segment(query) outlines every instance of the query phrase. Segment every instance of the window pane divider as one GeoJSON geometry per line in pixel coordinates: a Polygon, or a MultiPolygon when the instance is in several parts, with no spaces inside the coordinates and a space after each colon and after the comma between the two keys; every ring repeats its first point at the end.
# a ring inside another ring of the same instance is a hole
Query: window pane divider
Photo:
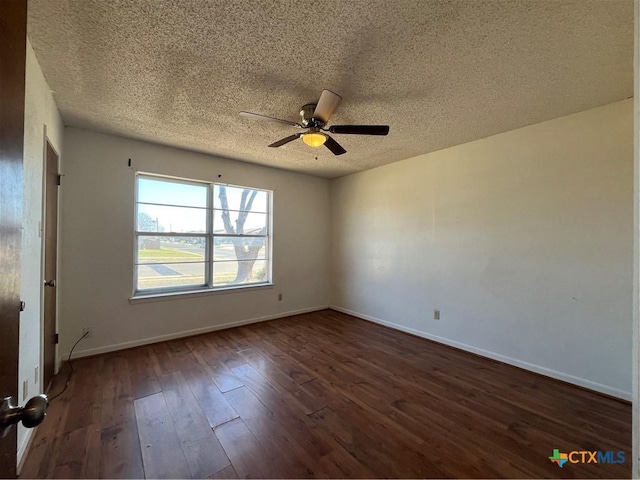
{"type": "Polygon", "coordinates": [[[246,213],[250,213],[266,215],[269,213],[267,211],[257,210],[248,210],[232,209],[228,209],[226,210],[222,208],[217,207],[213,207],[213,211],[225,212],[225,211],[229,212],[246,213]]]}
{"type": "Polygon", "coordinates": [[[207,261],[203,258],[202,260],[196,261],[165,261],[159,262],[139,263],[135,263],[136,266],[143,266],[164,265],[187,264],[203,264],[207,261]]]}
{"type": "Polygon", "coordinates": [[[140,205],[162,206],[170,207],[189,208],[205,210],[209,210],[207,206],[201,207],[202,206],[181,205],[175,204],[161,203],[147,202],[141,201],[137,203],[140,205]]]}
{"type": "Polygon", "coordinates": [[[266,234],[262,235],[242,234],[213,234],[214,239],[215,238],[266,238],[269,236],[266,234]]]}
{"type": "Polygon", "coordinates": [[[172,232],[156,232],[136,231],[136,234],[140,236],[146,236],[153,237],[157,236],[174,237],[196,237],[203,238],[208,236],[210,234],[199,232],[201,233],[194,233],[172,232]]]}

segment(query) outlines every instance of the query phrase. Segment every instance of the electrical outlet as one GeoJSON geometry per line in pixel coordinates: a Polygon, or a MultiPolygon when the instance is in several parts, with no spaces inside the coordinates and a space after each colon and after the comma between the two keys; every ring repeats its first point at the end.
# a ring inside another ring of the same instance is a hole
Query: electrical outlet
{"type": "Polygon", "coordinates": [[[439,320],[440,318],[440,311],[436,309],[435,311],[434,309],[434,318],[435,320],[439,320]]]}
{"type": "Polygon", "coordinates": [[[283,296],[282,293],[279,293],[278,296],[278,301],[282,301],[283,300],[283,296]]]}
{"type": "Polygon", "coordinates": [[[23,401],[27,399],[28,395],[28,381],[26,378],[23,382],[23,386],[22,397],[23,401]]]}
{"type": "Polygon", "coordinates": [[[36,384],[37,386],[39,379],[39,366],[36,366],[34,369],[34,384],[36,384]]]}
{"type": "Polygon", "coordinates": [[[82,331],[83,336],[84,335],[86,334],[87,335],[83,338],[91,338],[92,336],[92,328],[90,327],[84,327],[82,331]]]}

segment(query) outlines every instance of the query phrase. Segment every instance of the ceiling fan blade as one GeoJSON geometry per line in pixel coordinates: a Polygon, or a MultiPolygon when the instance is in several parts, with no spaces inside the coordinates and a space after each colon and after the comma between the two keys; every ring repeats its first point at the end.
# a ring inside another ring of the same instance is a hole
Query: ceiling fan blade
{"type": "Polygon", "coordinates": [[[370,135],[387,135],[389,132],[389,126],[383,125],[334,125],[328,129],[331,133],[342,134],[370,135]]]}
{"type": "Polygon", "coordinates": [[[279,147],[299,138],[302,134],[303,133],[296,133],[298,134],[291,135],[273,143],[267,146],[272,147],[279,147]]]}
{"type": "Polygon", "coordinates": [[[313,114],[313,118],[321,121],[326,124],[342,99],[339,95],[329,90],[324,89],[322,92],[313,114]]]}
{"type": "Polygon", "coordinates": [[[247,118],[251,118],[260,120],[264,120],[277,122],[297,127],[302,128],[304,127],[299,123],[287,120],[281,119],[276,118],[264,115],[254,113],[250,112],[240,111],[240,115],[247,118]]]}
{"type": "Polygon", "coordinates": [[[327,135],[327,139],[325,143],[323,144],[335,155],[341,155],[347,152],[346,151],[346,150],[332,138],[331,137],[327,135]]]}

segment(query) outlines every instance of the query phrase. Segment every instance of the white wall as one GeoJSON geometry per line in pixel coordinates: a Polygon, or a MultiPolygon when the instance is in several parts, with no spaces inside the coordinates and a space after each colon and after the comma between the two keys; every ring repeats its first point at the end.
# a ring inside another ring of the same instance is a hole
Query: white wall
{"type": "Polygon", "coordinates": [[[332,304],[338,309],[613,395],[631,399],[633,212],[633,103],[631,99],[341,178],[332,182],[332,304]],[[441,310],[441,320],[433,320],[433,309],[441,310]]]}
{"type": "MultiPolygon", "coordinates": [[[[21,297],[26,303],[26,308],[20,318],[19,377],[18,389],[20,402],[24,402],[22,384],[25,378],[28,382],[28,397],[41,393],[42,368],[40,363],[42,307],[42,236],[40,230],[42,218],[45,126],[47,136],[54,149],[61,154],[64,127],[59,113],[30,43],[27,41],[26,72],[24,151],[24,189],[23,212],[21,297]],[[39,379],[36,383],[34,372],[35,366],[39,367],[39,379]]],[[[21,459],[30,433],[20,425],[18,432],[18,462],[21,459]]]]}
{"type": "Polygon", "coordinates": [[[93,337],[82,340],[73,356],[90,354],[245,322],[328,307],[329,244],[329,180],[322,179],[78,129],[66,128],[65,133],[65,158],[61,194],[60,317],[61,354],[66,354],[87,325],[93,329],[93,337]],[[133,279],[134,170],[274,190],[273,266],[274,287],[248,289],[144,303],[130,303],[133,279]],[[277,301],[278,292],[283,294],[283,301],[277,301]],[[131,157],[133,169],[126,166],[131,157]]]}

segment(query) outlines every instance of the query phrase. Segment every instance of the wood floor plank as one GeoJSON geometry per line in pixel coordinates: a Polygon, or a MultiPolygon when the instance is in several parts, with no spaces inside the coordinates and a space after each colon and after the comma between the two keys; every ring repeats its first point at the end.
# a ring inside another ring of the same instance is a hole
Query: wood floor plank
{"type": "Polygon", "coordinates": [[[147,478],[190,478],[190,470],[182,450],[181,445],[169,413],[162,392],[143,397],[134,401],[145,476],[147,478]]]}
{"type": "Polygon", "coordinates": [[[238,378],[234,376],[230,369],[225,365],[219,356],[214,345],[210,344],[204,336],[201,336],[202,340],[202,345],[204,348],[193,351],[193,355],[200,364],[205,367],[208,374],[216,384],[221,392],[226,392],[243,386],[243,384],[238,378]]]}
{"type": "Polygon", "coordinates": [[[377,475],[363,463],[359,461],[338,444],[335,449],[320,459],[314,464],[313,468],[316,478],[365,478],[369,479],[376,478],[381,478],[381,475],[377,475]]]}
{"type": "MultiPolygon", "coordinates": [[[[436,434],[433,411],[425,411],[425,418],[413,417],[404,414],[396,405],[405,405],[407,401],[413,399],[406,390],[393,389],[392,379],[386,379],[377,383],[373,382],[374,377],[365,378],[352,373],[351,376],[343,377],[344,372],[329,370],[321,366],[316,366],[320,372],[324,371],[323,380],[328,381],[338,390],[340,395],[360,405],[369,412],[375,411],[384,418],[389,417],[393,419],[393,423],[407,436],[411,436],[416,442],[436,440],[436,445],[425,445],[432,453],[439,444],[448,444],[447,433],[452,433],[450,429],[456,426],[453,422],[449,423],[439,437],[436,434]],[[431,434],[426,434],[427,428],[431,434]]],[[[426,392],[417,401],[428,407],[428,401],[431,395],[426,392]]],[[[479,425],[485,433],[490,433],[491,425],[484,422],[479,425]]],[[[457,404],[446,406],[448,412],[456,411],[457,404]]],[[[313,386],[312,381],[307,387],[313,386]]],[[[348,366],[343,368],[348,371],[348,366]]],[[[459,413],[457,418],[461,418],[459,413]]]]}
{"type": "Polygon", "coordinates": [[[242,419],[238,418],[221,425],[214,430],[217,438],[219,439],[232,463],[233,467],[239,478],[278,478],[277,474],[272,467],[272,459],[266,457],[263,453],[263,448],[245,424],[242,419]]]}
{"type": "Polygon", "coordinates": [[[146,396],[155,394],[160,392],[160,388],[157,375],[151,357],[154,353],[150,347],[142,347],[133,349],[128,352],[127,359],[129,363],[128,371],[131,378],[132,390],[132,395],[135,400],[146,396]]]}
{"type": "Polygon", "coordinates": [[[208,477],[230,465],[230,462],[217,438],[208,424],[208,419],[200,408],[184,378],[180,372],[175,372],[162,377],[161,382],[164,397],[191,473],[191,478],[203,478],[208,477]]]}
{"type": "Polygon", "coordinates": [[[214,479],[237,479],[239,478],[233,466],[230,463],[230,465],[222,469],[207,478],[214,479]]]}
{"type": "Polygon", "coordinates": [[[171,351],[167,342],[160,342],[149,346],[150,354],[154,372],[158,378],[162,375],[176,371],[178,369],[178,365],[174,360],[173,352],[171,351]]]}
{"type": "Polygon", "coordinates": [[[144,474],[135,410],[132,384],[126,354],[119,352],[105,355],[105,361],[101,374],[102,386],[102,398],[100,448],[100,455],[102,459],[100,478],[142,478],[144,474]]]}
{"type": "Polygon", "coordinates": [[[24,478],[52,478],[56,460],[60,452],[59,445],[63,434],[72,394],[76,378],[71,378],[67,390],[63,392],[68,370],[68,364],[64,364],[60,374],[54,377],[50,394],[52,393],[50,402],[45,419],[36,429],[34,438],[26,461],[20,475],[24,478]],[[56,399],[52,396],[60,394],[56,399]]]}
{"type": "Polygon", "coordinates": [[[121,354],[116,353],[106,356],[103,368],[100,377],[102,386],[101,413],[101,419],[100,424],[104,427],[116,426],[120,424],[135,421],[135,412],[133,402],[133,390],[131,384],[131,380],[127,366],[127,359],[121,354]]]}
{"type": "Polygon", "coordinates": [[[100,454],[100,428],[96,425],[88,425],[64,434],[59,446],[60,450],[52,476],[54,478],[97,478],[100,474],[102,458],[100,454]]]}
{"type": "Polygon", "coordinates": [[[249,363],[233,369],[234,374],[246,384],[245,379],[256,379],[256,375],[258,375],[266,380],[280,394],[287,397],[293,403],[298,405],[307,415],[327,406],[323,400],[308,394],[297,382],[271,363],[261,355],[250,355],[245,357],[249,363]]]}
{"type": "MultiPolygon", "coordinates": [[[[421,478],[437,477],[494,478],[628,478],[631,473],[631,408],[628,403],[336,312],[325,310],[78,360],[67,391],[52,402],[46,420],[36,431],[22,474],[25,478],[80,477],[129,478],[153,477],[230,478],[421,478]],[[570,464],[561,469],[548,459],[555,447],[564,452],[575,450],[624,451],[628,460],[623,464],[570,464]]],[[[59,391],[65,382],[62,376],[54,379],[54,390],[59,391]]]]}
{"type": "Polygon", "coordinates": [[[101,454],[101,430],[99,425],[93,425],[87,430],[85,446],[85,457],[81,474],[81,478],[97,478],[101,477],[103,458],[101,454]]]}
{"type": "Polygon", "coordinates": [[[272,470],[278,472],[278,477],[287,478],[313,478],[313,472],[307,467],[313,463],[312,459],[297,441],[289,429],[252,394],[247,388],[243,387],[224,394],[239,412],[244,423],[262,448],[262,455],[268,463],[276,463],[272,470]]]}
{"type": "MultiPolygon", "coordinates": [[[[330,408],[327,407],[311,415],[320,427],[331,435],[338,444],[360,463],[369,467],[380,476],[388,478],[413,478],[417,476],[407,472],[403,465],[394,459],[394,453],[387,448],[383,439],[372,436],[364,429],[345,418],[339,415],[330,408]]],[[[444,475],[433,475],[438,478],[444,475]]]]}
{"type": "Polygon", "coordinates": [[[100,478],[144,478],[144,471],[140,441],[137,423],[135,418],[131,421],[122,423],[102,429],[101,436],[101,450],[100,454],[102,458],[101,471],[100,478]]]}
{"type": "Polygon", "coordinates": [[[86,448],[87,432],[92,426],[77,428],[70,432],[66,432],[63,437],[58,448],[60,449],[60,454],[53,471],[53,478],[82,478],[83,462],[86,457],[85,446],[86,448]]]}
{"type": "Polygon", "coordinates": [[[262,436],[274,436],[279,435],[283,437],[282,444],[294,443],[290,449],[297,451],[299,456],[303,456],[310,461],[315,461],[330,452],[333,447],[331,443],[327,441],[328,437],[317,431],[313,428],[313,422],[297,406],[288,404],[285,400],[268,402],[267,397],[275,394],[265,380],[255,379],[248,382],[246,387],[226,393],[225,396],[234,407],[257,438],[262,441],[262,436]],[[251,423],[256,418],[260,420],[266,420],[259,423],[251,423]]]}
{"type": "Polygon", "coordinates": [[[70,402],[67,416],[64,428],[65,433],[73,432],[75,429],[84,427],[91,424],[99,424],[101,412],[102,404],[99,400],[102,394],[100,376],[94,373],[102,370],[103,357],[90,357],[86,361],[80,362],[74,362],[74,393],[70,398],[70,402]]]}
{"type": "Polygon", "coordinates": [[[238,415],[228,403],[219,389],[209,376],[195,363],[190,359],[187,364],[185,360],[182,365],[182,372],[192,393],[200,408],[206,417],[211,428],[215,427],[238,417],[238,415]]]}
{"type": "Polygon", "coordinates": [[[192,350],[188,347],[187,342],[189,339],[180,338],[167,343],[167,345],[172,354],[172,356],[177,357],[184,355],[190,354],[192,350]]]}
{"type": "MultiPolygon", "coordinates": [[[[311,358],[303,356],[299,357],[294,356],[287,353],[291,347],[286,344],[277,345],[278,341],[276,337],[270,340],[257,343],[256,347],[267,357],[280,368],[286,372],[291,371],[290,377],[294,379],[299,384],[305,383],[315,378],[314,372],[304,366],[303,362],[311,358]]],[[[300,345],[295,351],[300,353],[305,351],[304,346],[300,345]]]]}
{"type": "Polygon", "coordinates": [[[204,362],[208,364],[211,370],[211,377],[221,392],[226,392],[244,386],[244,385],[231,371],[225,364],[221,362],[217,363],[213,361],[204,359],[204,362]]]}

